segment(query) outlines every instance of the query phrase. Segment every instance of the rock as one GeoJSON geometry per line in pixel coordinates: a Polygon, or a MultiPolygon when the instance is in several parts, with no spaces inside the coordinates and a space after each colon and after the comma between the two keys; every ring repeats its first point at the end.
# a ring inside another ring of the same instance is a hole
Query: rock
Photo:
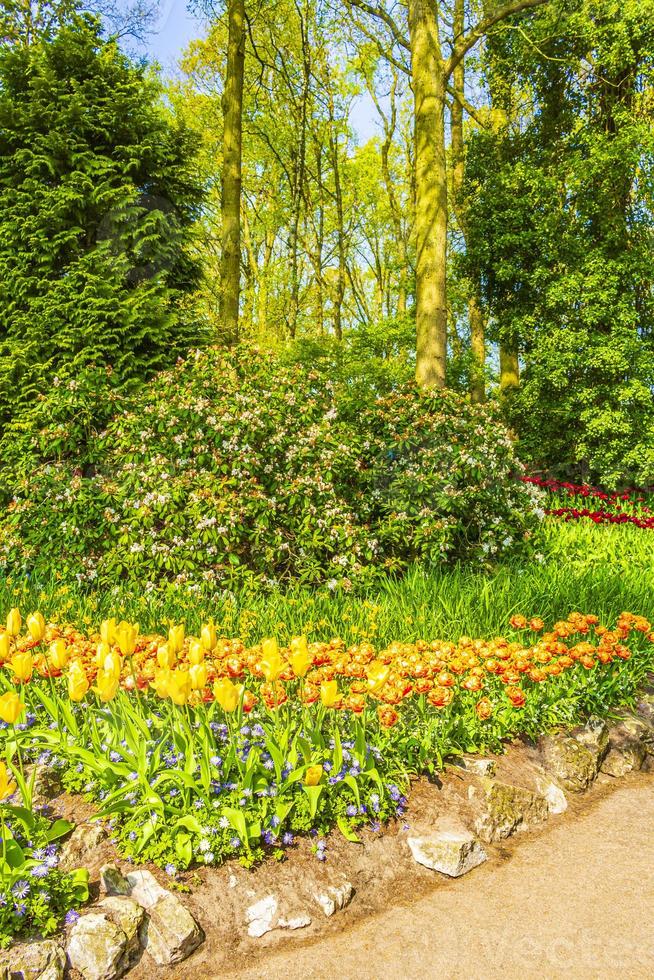
{"type": "Polygon", "coordinates": [[[646,722],[651,726],[654,726],[654,695],[645,693],[638,700],[636,707],[637,714],[646,722]]]}
{"type": "Polygon", "coordinates": [[[487,855],[482,845],[472,833],[462,826],[450,825],[435,829],[433,833],[425,836],[408,838],[407,842],[415,861],[426,867],[451,877],[458,877],[468,872],[487,860],[487,855]]]}
{"type": "Polygon", "coordinates": [[[102,910],[112,922],[120,928],[126,936],[127,944],[124,956],[126,961],[124,969],[129,969],[139,957],[141,952],[140,931],[146,914],[143,908],[131,898],[120,896],[109,896],[100,902],[98,908],[102,910]]]}
{"type": "Polygon", "coordinates": [[[15,947],[5,954],[6,958],[0,967],[0,977],[6,976],[12,980],[62,980],[66,961],[64,950],[53,940],[46,940],[41,942],[35,942],[15,947]]]}
{"type": "Polygon", "coordinates": [[[100,823],[95,822],[91,823],[83,823],[76,826],[71,835],[62,846],[59,868],[64,871],[70,871],[86,865],[92,853],[106,837],[106,832],[100,823]]]}
{"type": "Polygon", "coordinates": [[[633,716],[629,716],[621,723],[621,728],[624,733],[637,739],[644,747],[646,754],[650,755],[654,755],[654,727],[646,721],[640,718],[633,716]]]}
{"type": "Polygon", "coordinates": [[[553,736],[544,739],[542,743],[543,762],[545,767],[563,788],[573,792],[583,792],[593,782],[596,777],[601,760],[599,748],[586,745],[569,736],[553,736]]]}
{"type": "Polygon", "coordinates": [[[461,760],[461,764],[465,771],[474,775],[489,777],[495,774],[496,766],[496,762],[492,759],[473,757],[465,757],[461,760]]]}
{"type": "Polygon", "coordinates": [[[598,756],[598,763],[605,756],[608,750],[609,742],[609,729],[605,720],[597,716],[591,716],[585,725],[580,729],[573,731],[572,736],[575,740],[588,748],[598,756]]]}
{"type": "Polygon", "coordinates": [[[494,780],[487,780],[484,784],[485,796],[484,809],[475,822],[475,830],[482,840],[488,843],[511,836],[518,828],[525,829],[548,819],[548,805],[544,797],[530,790],[494,780]]]}
{"type": "Polygon", "coordinates": [[[547,804],[548,810],[551,815],[557,815],[566,811],[568,807],[567,800],[563,791],[552,782],[544,783],[539,782],[538,789],[543,796],[547,804]]]}
{"type": "Polygon", "coordinates": [[[32,791],[32,800],[36,803],[46,803],[54,799],[63,792],[62,778],[63,772],[51,769],[44,765],[37,764],[36,766],[30,766],[26,768],[26,776],[28,784],[33,777],[34,781],[32,791]]]}
{"type": "Polygon", "coordinates": [[[274,895],[268,895],[253,904],[246,909],[245,918],[248,925],[248,934],[254,938],[258,938],[275,928],[275,924],[278,907],[278,901],[274,895]]]}
{"type": "Polygon", "coordinates": [[[283,915],[279,915],[279,902],[276,896],[272,894],[268,894],[247,908],[245,912],[245,917],[248,928],[248,934],[254,938],[258,938],[276,929],[289,929],[293,930],[306,927],[311,924],[311,917],[304,911],[291,912],[283,915]]]}
{"type": "Polygon", "coordinates": [[[104,914],[90,913],[77,920],[71,932],[67,948],[68,959],[72,967],[80,973],[87,980],[111,980],[122,975],[127,967],[126,953],[128,941],[124,932],[104,914]]]}
{"type": "Polygon", "coordinates": [[[100,871],[101,885],[102,890],[108,895],[113,896],[128,896],[130,891],[130,885],[117,866],[108,864],[101,867],[100,871]]]}
{"type": "Polygon", "coordinates": [[[170,892],[161,886],[153,875],[148,870],[140,869],[127,874],[126,878],[129,888],[128,896],[148,911],[160,901],[168,897],[173,897],[170,892]]]}
{"type": "Polygon", "coordinates": [[[313,898],[322,910],[326,917],[331,917],[337,911],[342,909],[348,905],[354,893],[354,889],[352,885],[348,880],[339,885],[329,885],[319,890],[314,891],[313,898]]]}
{"type": "Polygon", "coordinates": [[[177,963],[187,958],[204,940],[204,934],[195,919],[175,895],[167,894],[150,907],[142,937],[146,949],[158,965],[162,966],[177,963]]]}
{"type": "Polygon", "coordinates": [[[641,768],[647,754],[647,749],[640,737],[640,733],[633,734],[626,727],[622,726],[612,733],[610,749],[601,766],[601,772],[614,777],[621,777],[641,768]]]}

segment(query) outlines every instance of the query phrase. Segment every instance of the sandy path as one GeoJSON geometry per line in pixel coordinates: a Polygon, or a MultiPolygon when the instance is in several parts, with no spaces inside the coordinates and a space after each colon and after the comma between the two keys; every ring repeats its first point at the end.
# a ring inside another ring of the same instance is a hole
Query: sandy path
{"type": "Polygon", "coordinates": [[[405,904],[310,945],[293,945],[265,957],[257,967],[230,974],[242,980],[312,978],[328,980],[409,980],[432,977],[471,980],[494,978],[645,978],[654,976],[654,780],[618,789],[578,818],[566,820],[543,835],[521,843],[505,860],[494,860],[412,904],[405,904]]]}

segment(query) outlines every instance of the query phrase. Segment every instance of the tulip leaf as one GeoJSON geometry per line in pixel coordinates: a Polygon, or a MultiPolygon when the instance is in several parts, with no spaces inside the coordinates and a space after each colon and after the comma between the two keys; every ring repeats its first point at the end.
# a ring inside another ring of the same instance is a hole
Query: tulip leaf
{"type": "Polygon", "coordinates": [[[342,815],[337,818],[337,824],[344,837],[349,841],[353,843],[363,843],[355,832],[349,825],[347,821],[342,815]]]}
{"type": "Polygon", "coordinates": [[[315,818],[320,797],[324,788],[324,785],[312,786],[308,786],[304,785],[302,788],[309,798],[310,810],[310,815],[312,820],[315,818]]]}

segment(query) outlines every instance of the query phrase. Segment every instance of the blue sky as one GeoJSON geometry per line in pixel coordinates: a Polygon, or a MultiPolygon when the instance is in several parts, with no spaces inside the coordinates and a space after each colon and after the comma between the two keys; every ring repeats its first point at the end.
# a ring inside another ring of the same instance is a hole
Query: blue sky
{"type": "MultiPolygon", "coordinates": [[[[174,71],[177,62],[190,41],[203,34],[205,27],[203,19],[190,14],[185,0],[161,0],[160,6],[153,33],[148,37],[145,46],[148,57],[159,62],[165,71],[174,71]]],[[[362,143],[377,133],[374,107],[368,98],[361,98],[354,108],[351,121],[362,143]]]]}

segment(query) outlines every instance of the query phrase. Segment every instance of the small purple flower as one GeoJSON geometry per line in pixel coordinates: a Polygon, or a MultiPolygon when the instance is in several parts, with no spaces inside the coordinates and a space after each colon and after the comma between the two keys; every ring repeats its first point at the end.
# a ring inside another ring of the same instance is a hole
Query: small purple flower
{"type": "Polygon", "coordinates": [[[32,877],[37,878],[43,878],[48,875],[50,870],[46,864],[40,864],[31,869],[30,873],[32,877]]]}
{"type": "Polygon", "coordinates": [[[29,894],[30,888],[29,882],[24,880],[20,880],[13,885],[11,890],[14,898],[23,899],[29,894]]]}
{"type": "Polygon", "coordinates": [[[346,815],[349,817],[354,817],[357,815],[358,811],[357,807],[354,805],[348,805],[346,809],[346,815]]]}
{"type": "Polygon", "coordinates": [[[165,867],[165,873],[171,877],[175,877],[177,873],[176,865],[169,863],[165,867]]]}
{"type": "Polygon", "coordinates": [[[76,910],[72,909],[67,912],[64,920],[67,925],[70,925],[76,922],[80,918],[80,913],[76,910]]]}
{"type": "Polygon", "coordinates": [[[273,815],[271,819],[271,825],[276,828],[280,825],[281,821],[278,815],[273,815]]]}
{"type": "Polygon", "coordinates": [[[294,835],[289,830],[282,835],[282,841],[285,846],[289,846],[293,844],[294,840],[294,835]]]}
{"type": "Polygon", "coordinates": [[[229,843],[231,848],[235,850],[241,848],[241,839],[237,836],[235,836],[230,839],[229,843]]]}

